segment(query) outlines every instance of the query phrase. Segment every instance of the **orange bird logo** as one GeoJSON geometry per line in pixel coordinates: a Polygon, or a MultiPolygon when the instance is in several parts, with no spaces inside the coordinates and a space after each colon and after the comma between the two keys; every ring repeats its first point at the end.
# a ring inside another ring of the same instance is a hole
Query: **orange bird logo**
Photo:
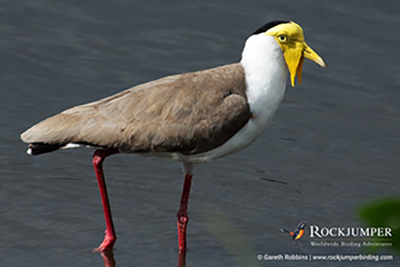
{"type": "Polygon", "coordinates": [[[304,229],[307,223],[306,221],[301,221],[295,230],[292,232],[282,228],[280,230],[283,232],[288,234],[292,236],[292,239],[295,245],[297,245],[302,246],[302,244],[300,242],[300,240],[303,236],[305,231],[304,229]]]}

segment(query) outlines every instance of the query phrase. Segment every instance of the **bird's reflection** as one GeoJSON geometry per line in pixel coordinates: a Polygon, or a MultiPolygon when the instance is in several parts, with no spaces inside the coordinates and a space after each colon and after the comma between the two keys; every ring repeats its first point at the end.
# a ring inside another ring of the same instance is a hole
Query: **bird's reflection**
{"type": "Polygon", "coordinates": [[[179,253],[178,262],[178,267],[185,267],[186,265],[186,253],[184,252],[180,253],[182,252],[179,253]]]}
{"type": "Polygon", "coordinates": [[[107,251],[103,251],[101,252],[100,253],[102,257],[104,262],[104,266],[107,267],[112,267],[116,266],[116,262],[114,258],[113,251],[111,250],[107,251]]]}
{"type": "MultiPolygon", "coordinates": [[[[116,266],[116,262],[114,258],[113,251],[102,251],[104,252],[100,252],[100,254],[102,257],[104,262],[104,266],[107,267],[114,267],[116,266]]],[[[179,253],[178,260],[178,267],[185,267],[186,265],[186,253],[179,253]]]]}

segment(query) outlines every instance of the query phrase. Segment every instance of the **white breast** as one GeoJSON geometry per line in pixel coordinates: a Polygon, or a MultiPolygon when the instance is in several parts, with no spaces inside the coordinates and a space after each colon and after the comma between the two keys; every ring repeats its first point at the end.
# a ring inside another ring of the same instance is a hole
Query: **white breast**
{"type": "Polygon", "coordinates": [[[241,63],[245,70],[248,102],[252,113],[252,117],[244,127],[223,145],[210,151],[189,156],[178,153],[152,153],[146,155],[185,162],[198,163],[205,162],[231,154],[240,150],[246,147],[256,140],[256,139],[267,126],[274,114],[283,98],[285,90],[288,71],[281,49],[273,37],[262,34],[250,36],[246,43],[242,55],[241,63]]]}

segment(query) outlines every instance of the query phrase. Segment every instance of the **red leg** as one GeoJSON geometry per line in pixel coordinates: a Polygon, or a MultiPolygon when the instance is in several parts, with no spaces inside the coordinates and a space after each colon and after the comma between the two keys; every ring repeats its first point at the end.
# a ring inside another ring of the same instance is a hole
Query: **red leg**
{"type": "Polygon", "coordinates": [[[112,250],[113,246],[116,241],[116,236],[113,224],[110,206],[109,203],[106,186],[103,171],[102,164],[105,158],[108,156],[118,153],[118,150],[96,150],[93,155],[93,164],[98,182],[102,202],[103,206],[106,224],[105,238],[99,247],[93,250],[95,252],[100,252],[112,250]]]}
{"type": "Polygon", "coordinates": [[[178,211],[177,215],[178,219],[177,223],[178,227],[179,247],[179,253],[185,253],[186,251],[186,227],[189,220],[189,218],[187,214],[187,209],[190,190],[192,177],[194,177],[190,174],[186,174],[182,194],[179,211],[178,211]]]}

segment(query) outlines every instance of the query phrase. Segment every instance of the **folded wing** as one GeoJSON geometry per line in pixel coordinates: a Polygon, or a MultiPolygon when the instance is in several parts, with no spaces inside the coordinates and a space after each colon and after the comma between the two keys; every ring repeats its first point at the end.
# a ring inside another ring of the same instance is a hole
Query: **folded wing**
{"type": "Polygon", "coordinates": [[[131,88],[102,100],[79,106],[66,110],[37,124],[23,133],[20,138],[25,142],[30,144],[33,154],[38,154],[53,151],[66,146],[85,145],[115,149],[128,153],[163,152],[178,152],[189,155],[204,152],[222,145],[247,123],[251,115],[245,92],[246,90],[244,71],[240,64],[232,64],[208,70],[167,77],[131,88]]]}

